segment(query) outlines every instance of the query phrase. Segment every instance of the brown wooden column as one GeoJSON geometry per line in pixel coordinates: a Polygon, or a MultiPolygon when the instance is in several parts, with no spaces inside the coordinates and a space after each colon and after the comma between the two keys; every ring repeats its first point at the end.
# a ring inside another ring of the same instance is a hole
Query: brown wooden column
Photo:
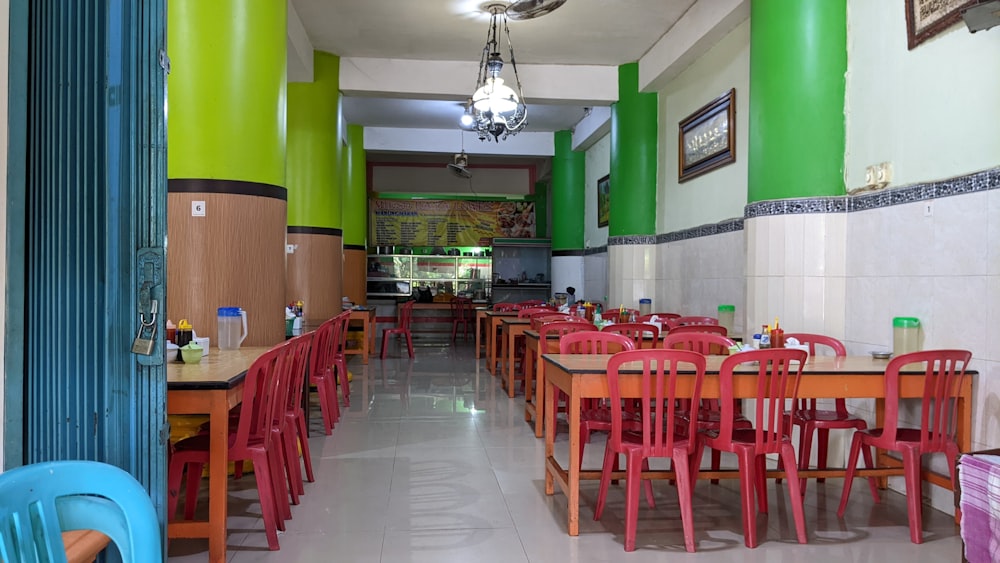
{"type": "Polygon", "coordinates": [[[286,302],[301,300],[304,304],[303,316],[307,325],[315,326],[341,312],[342,287],[341,272],[344,261],[342,230],[333,228],[303,227],[288,226],[287,243],[292,251],[286,255],[286,302]]]}

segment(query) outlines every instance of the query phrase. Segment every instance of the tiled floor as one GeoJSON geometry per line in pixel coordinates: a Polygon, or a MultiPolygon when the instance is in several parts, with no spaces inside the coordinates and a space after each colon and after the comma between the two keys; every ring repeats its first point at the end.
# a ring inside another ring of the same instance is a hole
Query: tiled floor
{"type": "MultiPolygon", "coordinates": [[[[267,551],[252,475],[230,484],[229,560],[236,563],[259,561],[339,561],[359,563],[465,563],[663,561],[666,554],[678,560],[723,561],[842,562],[959,561],[960,535],[950,516],[926,507],[924,514],[925,544],[910,544],[904,496],[888,491],[879,505],[873,504],[865,482],[858,479],[844,520],[835,517],[842,481],[810,482],[805,500],[809,544],[797,545],[785,488],[769,483],[771,514],[756,517],[762,545],[752,551],[743,545],[737,480],[717,486],[699,481],[695,493],[696,554],[686,554],[674,490],[666,483],[656,483],[657,508],[640,507],[637,552],[623,552],[623,500],[620,487],[612,487],[603,520],[591,520],[597,482],[585,484],[581,494],[581,536],[567,536],[564,495],[544,495],[543,462],[544,446],[523,420],[523,394],[510,401],[480,360],[477,366],[471,346],[422,344],[416,348],[416,360],[400,359],[398,348],[390,347],[390,358],[363,366],[355,358],[349,366],[354,375],[351,408],[329,438],[316,431],[310,441],[316,476],[280,537],[281,551],[267,551]]],[[[207,561],[206,541],[171,541],[170,562],[207,561]]],[[[603,448],[599,436],[587,448],[585,466],[599,467],[603,448]]],[[[562,433],[556,454],[566,458],[566,435],[562,433]]]]}

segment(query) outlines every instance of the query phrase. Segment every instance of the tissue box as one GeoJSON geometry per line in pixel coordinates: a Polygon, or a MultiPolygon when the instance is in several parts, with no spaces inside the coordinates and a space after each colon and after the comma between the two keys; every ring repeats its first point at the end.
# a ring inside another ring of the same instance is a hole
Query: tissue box
{"type": "Polygon", "coordinates": [[[195,337],[192,341],[202,347],[203,351],[203,356],[208,355],[210,348],[210,341],[209,337],[195,337]]]}

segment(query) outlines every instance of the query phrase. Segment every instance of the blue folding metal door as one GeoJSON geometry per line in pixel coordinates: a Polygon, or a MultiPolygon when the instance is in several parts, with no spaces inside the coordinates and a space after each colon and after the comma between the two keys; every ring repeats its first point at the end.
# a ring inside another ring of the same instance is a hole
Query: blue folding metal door
{"type": "Polygon", "coordinates": [[[165,0],[37,0],[10,3],[10,131],[8,187],[8,277],[5,376],[5,467],[56,459],[87,459],[108,462],[129,471],[150,490],[163,520],[166,485],[166,379],[163,361],[165,295],[166,179],[165,0]],[[140,340],[153,340],[151,354],[133,353],[133,341],[145,321],[140,340]]]}

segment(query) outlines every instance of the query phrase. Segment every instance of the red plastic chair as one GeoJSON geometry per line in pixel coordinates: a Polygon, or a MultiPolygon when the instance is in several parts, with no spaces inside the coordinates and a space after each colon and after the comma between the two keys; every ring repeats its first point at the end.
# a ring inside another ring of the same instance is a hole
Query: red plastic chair
{"type": "MultiPolygon", "coordinates": [[[[560,338],[560,354],[614,354],[635,349],[633,341],[620,333],[596,331],[580,331],[565,335],[560,338]]],[[[580,431],[579,460],[583,460],[585,446],[589,441],[591,432],[599,431],[608,432],[612,429],[612,412],[609,405],[597,399],[586,399],[582,404],[580,419],[580,431]]],[[[637,427],[638,421],[637,415],[630,408],[623,416],[627,417],[627,424],[637,427]]],[[[653,506],[651,485],[647,491],[648,502],[653,506]]],[[[566,400],[565,394],[560,394],[558,400],[566,400]]]]}
{"type": "MultiPolygon", "coordinates": [[[[728,355],[730,346],[736,345],[733,341],[719,334],[693,331],[681,332],[672,331],[663,338],[663,349],[679,349],[691,351],[706,355],[728,355]]],[[[719,430],[721,426],[721,410],[719,400],[703,400],[697,412],[697,420],[692,422],[691,409],[689,404],[682,404],[676,414],[683,422],[685,428],[690,431],[693,425],[696,431],[711,430],[719,430]]],[[[741,413],[741,400],[737,400],[733,410],[734,415],[733,424],[736,429],[752,428],[752,422],[741,413]]],[[[711,468],[714,472],[719,470],[721,466],[721,452],[714,449],[711,453],[711,468]]],[[[712,479],[711,483],[718,484],[718,479],[712,479]]]]}
{"type": "Polygon", "coordinates": [[[533,330],[539,330],[542,325],[554,322],[569,322],[587,324],[593,326],[591,323],[580,317],[568,314],[550,313],[537,313],[531,316],[531,325],[533,330]]]}
{"type": "Polygon", "coordinates": [[[520,308],[516,304],[503,302],[501,303],[497,303],[493,305],[492,310],[495,312],[507,312],[516,311],[520,308]]]}
{"type": "Polygon", "coordinates": [[[289,481],[289,491],[293,504],[299,504],[298,496],[304,494],[303,476],[299,461],[299,453],[301,448],[306,481],[315,482],[308,439],[307,423],[303,406],[304,383],[310,360],[310,353],[315,333],[310,332],[289,340],[287,350],[290,374],[287,380],[286,398],[284,412],[284,424],[278,430],[283,444],[286,466],[286,471],[289,481]]]}
{"type": "MultiPolygon", "coordinates": [[[[728,332],[725,326],[709,324],[691,324],[689,325],[680,325],[669,328],[668,333],[673,334],[698,333],[710,333],[719,335],[724,337],[728,337],[728,332]]],[[[669,323],[673,321],[668,321],[669,323]]]]}
{"type": "Polygon", "coordinates": [[[309,373],[310,385],[316,387],[319,398],[325,435],[330,435],[340,416],[339,402],[337,398],[336,384],[332,367],[333,339],[336,320],[332,318],[321,324],[315,332],[311,352],[309,373]]]}
{"type": "Polygon", "coordinates": [[[649,313],[651,314],[643,315],[639,316],[638,321],[640,322],[651,321],[654,316],[660,321],[663,321],[671,319],[676,319],[681,317],[681,315],[676,313],[649,313]]]}
{"type": "Polygon", "coordinates": [[[412,341],[412,335],[410,330],[410,326],[412,315],[412,311],[415,301],[408,301],[399,308],[400,315],[399,321],[396,327],[392,328],[383,329],[380,358],[384,359],[387,353],[388,337],[395,335],[397,336],[404,335],[410,359],[414,357],[412,341]]]}
{"type": "Polygon", "coordinates": [[[807,543],[802,497],[799,491],[795,452],[790,437],[790,426],[783,417],[783,408],[787,401],[795,401],[802,368],[809,354],[796,349],[775,348],[743,352],[728,357],[722,362],[719,375],[721,423],[720,429],[700,432],[693,464],[693,479],[697,478],[699,461],[704,447],[736,454],[739,460],[740,486],[745,545],[753,549],[758,545],[754,496],[756,490],[760,513],[768,513],[766,487],[766,454],[776,454],[783,457],[789,478],[788,483],[798,542],[807,543]],[[733,370],[756,361],[756,407],[753,419],[753,428],[737,429],[734,424],[733,370]]]}
{"type": "Polygon", "coordinates": [[[542,306],[547,306],[546,301],[542,300],[526,300],[518,303],[517,302],[517,306],[522,309],[535,307],[542,306]]]}
{"type": "Polygon", "coordinates": [[[344,403],[346,407],[350,407],[350,385],[348,377],[346,350],[346,344],[350,321],[350,311],[346,310],[334,317],[335,327],[334,337],[332,340],[332,363],[335,369],[337,380],[337,384],[340,388],[344,403]]]}
{"type": "Polygon", "coordinates": [[[618,323],[607,325],[601,330],[604,332],[609,332],[623,335],[633,341],[635,349],[648,348],[656,348],[659,341],[659,328],[655,325],[640,323],[618,323]]]}
{"type": "MultiPolygon", "coordinates": [[[[280,548],[276,531],[285,527],[280,517],[282,498],[287,504],[287,492],[284,487],[281,443],[274,440],[272,430],[275,420],[283,418],[280,380],[284,355],[283,344],[264,353],[249,367],[245,380],[236,431],[229,436],[228,459],[233,460],[251,459],[253,465],[268,545],[272,551],[280,548]]],[[[200,434],[177,442],[169,464],[168,477],[168,518],[172,519],[176,511],[183,474],[186,467],[188,477],[185,513],[186,519],[192,519],[204,463],[209,463],[209,434],[200,434]]]]}
{"type": "Polygon", "coordinates": [[[686,552],[695,552],[692,493],[694,483],[688,471],[697,441],[677,432],[674,410],[678,398],[691,403],[699,402],[706,364],[704,356],[694,352],[675,350],[645,350],[623,351],[608,360],[607,372],[611,411],[611,428],[606,448],[594,519],[599,520],[602,515],[612,471],[616,469],[619,454],[625,454],[626,460],[625,552],[635,551],[641,471],[649,468],[649,457],[668,457],[676,470],[677,486],[686,552]],[[629,414],[623,411],[619,377],[625,363],[629,372],[641,369],[643,395],[637,415],[640,422],[638,429],[623,422],[629,414]],[[674,393],[681,369],[687,371],[694,370],[695,378],[691,395],[680,397],[674,393]]]}
{"type": "MultiPolygon", "coordinates": [[[[885,373],[885,427],[854,431],[838,516],[843,517],[861,449],[879,448],[898,452],[902,455],[911,541],[916,544],[922,543],[922,528],[921,455],[944,452],[949,467],[952,487],[956,484],[956,460],[959,450],[955,437],[957,426],[957,411],[956,398],[972,355],[967,350],[931,350],[900,355],[889,361],[885,373]],[[905,365],[924,362],[924,373],[920,428],[898,428],[899,392],[899,371],[905,365]]],[[[875,502],[880,502],[877,489],[872,483],[870,487],[875,502]]]]}
{"type": "MultiPolygon", "coordinates": [[[[793,409],[784,413],[790,419],[792,424],[800,427],[799,439],[799,470],[808,469],[814,433],[818,436],[817,449],[817,469],[827,469],[829,434],[830,429],[847,429],[864,430],[868,426],[864,419],[851,415],[847,410],[845,398],[835,398],[834,410],[824,410],[817,408],[817,399],[799,399],[793,409]]],[[[822,335],[805,333],[786,333],[785,340],[794,337],[802,344],[808,344],[810,356],[816,356],[816,345],[826,346],[831,349],[835,356],[846,356],[846,349],[840,341],[834,338],[822,335]]],[[[807,481],[804,477],[800,481],[800,490],[804,495],[807,481]]],[[[779,458],[778,470],[783,469],[783,464],[779,458]]],[[[866,458],[867,464],[871,467],[871,460],[866,458]]],[[[864,450],[865,455],[870,455],[870,451],[864,450]]],[[[816,482],[824,482],[820,477],[816,482]]]]}
{"type": "Polygon", "coordinates": [[[467,339],[469,337],[470,327],[473,321],[473,313],[472,300],[467,298],[456,297],[451,300],[452,325],[453,323],[452,340],[455,341],[457,337],[457,332],[460,324],[463,328],[463,337],[467,339]]]}
{"type": "Polygon", "coordinates": [[[718,319],[713,317],[703,316],[680,316],[671,320],[679,326],[690,325],[718,325],[718,319]]]}
{"type": "Polygon", "coordinates": [[[534,314],[539,313],[550,314],[554,314],[558,312],[550,307],[523,307],[518,310],[517,318],[530,318],[534,314]]]}

